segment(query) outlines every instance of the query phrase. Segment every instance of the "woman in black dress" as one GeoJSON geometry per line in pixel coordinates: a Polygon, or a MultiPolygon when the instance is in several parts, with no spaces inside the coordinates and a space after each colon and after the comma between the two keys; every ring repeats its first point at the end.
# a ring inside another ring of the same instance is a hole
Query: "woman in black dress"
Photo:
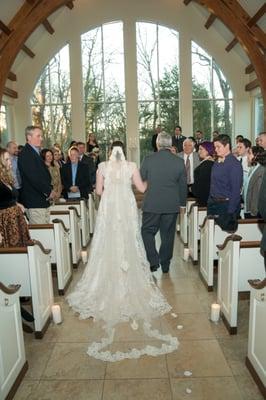
{"type": "Polygon", "coordinates": [[[203,141],[199,146],[198,152],[199,156],[202,161],[194,171],[194,183],[192,186],[192,192],[196,200],[198,205],[202,207],[206,207],[210,189],[210,184],[211,172],[214,160],[213,161],[214,149],[213,143],[208,141],[203,141]]]}

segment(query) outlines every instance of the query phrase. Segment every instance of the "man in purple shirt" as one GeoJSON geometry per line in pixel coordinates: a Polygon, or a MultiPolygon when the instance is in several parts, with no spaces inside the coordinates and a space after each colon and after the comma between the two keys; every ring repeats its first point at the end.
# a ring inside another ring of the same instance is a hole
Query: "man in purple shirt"
{"type": "Polygon", "coordinates": [[[215,161],[212,169],[211,178],[210,192],[207,207],[207,214],[215,216],[216,222],[220,225],[223,230],[230,231],[236,230],[237,226],[237,219],[239,215],[240,209],[241,192],[243,177],[243,170],[241,164],[231,152],[231,140],[229,136],[224,134],[220,135],[214,139],[214,146],[217,157],[217,161],[215,161]]]}

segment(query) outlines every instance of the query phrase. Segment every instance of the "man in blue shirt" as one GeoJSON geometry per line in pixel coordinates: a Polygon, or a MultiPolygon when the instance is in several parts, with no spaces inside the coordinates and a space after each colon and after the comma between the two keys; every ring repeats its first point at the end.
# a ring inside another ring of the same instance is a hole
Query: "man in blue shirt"
{"type": "Polygon", "coordinates": [[[241,164],[231,152],[231,140],[229,136],[225,134],[222,134],[214,139],[214,145],[217,158],[212,168],[211,179],[210,192],[207,207],[207,214],[215,216],[217,222],[223,230],[230,231],[235,231],[237,227],[237,219],[239,215],[240,209],[241,193],[243,177],[243,170],[241,164]]]}

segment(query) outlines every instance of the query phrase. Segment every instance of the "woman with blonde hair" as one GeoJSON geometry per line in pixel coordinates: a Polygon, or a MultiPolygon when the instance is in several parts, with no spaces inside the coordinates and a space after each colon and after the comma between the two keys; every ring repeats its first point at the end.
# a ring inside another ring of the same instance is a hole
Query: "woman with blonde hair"
{"type": "Polygon", "coordinates": [[[62,188],[61,178],[60,173],[60,167],[55,162],[54,158],[54,154],[52,150],[46,148],[41,150],[41,157],[43,158],[44,162],[48,169],[51,176],[51,182],[53,189],[54,190],[56,194],[54,198],[54,201],[58,201],[61,196],[62,188]]]}
{"type": "Polygon", "coordinates": [[[21,204],[17,203],[18,192],[13,185],[14,184],[11,169],[11,160],[8,152],[4,149],[0,149],[0,247],[24,247],[31,243],[32,243],[24,216],[24,208],[21,204]]]}

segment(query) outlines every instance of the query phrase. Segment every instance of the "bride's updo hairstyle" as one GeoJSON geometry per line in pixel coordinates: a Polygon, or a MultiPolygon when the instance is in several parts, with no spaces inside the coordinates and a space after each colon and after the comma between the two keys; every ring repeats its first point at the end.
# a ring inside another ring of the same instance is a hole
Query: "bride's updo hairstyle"
{"type": "Polygon", "coordinates": [[[119,140],[115,140],[112,144],[111,147],[111,151],[112,151],[114,147],[121,147],[125,155],[125,150],[123,142],[119,140]]]}

